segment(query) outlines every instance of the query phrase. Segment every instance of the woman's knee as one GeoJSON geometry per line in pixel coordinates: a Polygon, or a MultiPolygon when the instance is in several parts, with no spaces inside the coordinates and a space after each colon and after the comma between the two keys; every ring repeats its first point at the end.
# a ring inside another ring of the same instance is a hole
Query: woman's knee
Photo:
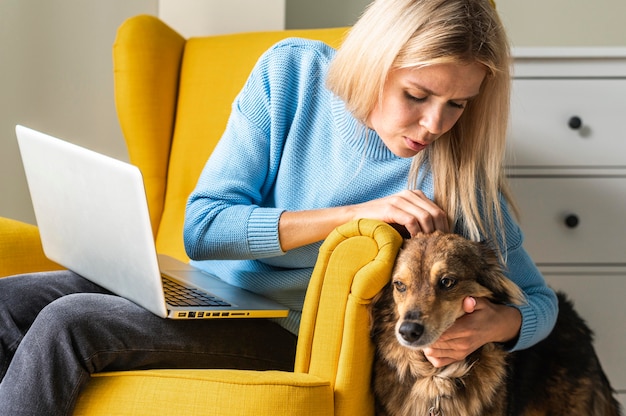
{"type": "Polygon", "coordinates": [[[77,293],[63,296],[53,301],[43,308],[35,320],[28,333],[37,333],[39,337],[47,335],[51,337],[58,338],[67,335],[77,336],[83,333],[88,334],[93,334],[100,321],[99,318],[108,307],[107,305],[118,298],[114,296],[105,294],[77,293]]]}

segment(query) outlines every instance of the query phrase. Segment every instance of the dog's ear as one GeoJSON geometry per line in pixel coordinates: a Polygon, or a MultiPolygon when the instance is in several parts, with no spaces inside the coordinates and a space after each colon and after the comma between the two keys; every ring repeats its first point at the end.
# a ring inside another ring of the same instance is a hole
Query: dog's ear
{"type": "Polygon", "coordinates": [[[487,241],[477,243],[483,262],[483,266],[479,278],[479,283],[490,290],[492,293],[490,300],[495,303],[506,304],[513,304],[520,305],[526,303],[525,296],[518,286],[505,276],[497,254],[491,243],[487,241]]]}

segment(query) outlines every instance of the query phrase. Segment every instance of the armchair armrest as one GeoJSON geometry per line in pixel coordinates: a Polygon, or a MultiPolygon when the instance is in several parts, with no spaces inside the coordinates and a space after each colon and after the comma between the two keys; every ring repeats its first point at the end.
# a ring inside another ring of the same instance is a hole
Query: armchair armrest
{"type": "Polygon", "coordinates": [[[41,245],[39,233],[36,226],[7,218],[0,217],[0,277],[29,272],[45,271],[62,269],[62,267],[46,258],[41,245]]]}
{"type": "Polygon", "coordinates": [[[373,220],[363,219],[345,224],[334,230],[322,245],[306,296],[298,343],[295,371],[309,373],[331,381],[335,394],[335,415],[374,415],[373,398],[370,387],[371,369],[374,352],[374,347],[370,339],[369,305],[372,299],[388,282],[398,252],[403,240],[399,233],[386,223],[373,220]]]}

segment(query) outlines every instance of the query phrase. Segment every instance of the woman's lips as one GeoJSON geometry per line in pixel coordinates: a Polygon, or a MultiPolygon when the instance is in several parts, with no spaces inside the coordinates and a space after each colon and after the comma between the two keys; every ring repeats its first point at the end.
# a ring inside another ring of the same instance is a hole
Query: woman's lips
{"type": "Polygon", "coordinates": [[[427,145],[416,142],[407,137],[404,137],[405,142],[407,146],[407,147],[416,152],[422,151],[425,147],[426,149],[427,145]]]}

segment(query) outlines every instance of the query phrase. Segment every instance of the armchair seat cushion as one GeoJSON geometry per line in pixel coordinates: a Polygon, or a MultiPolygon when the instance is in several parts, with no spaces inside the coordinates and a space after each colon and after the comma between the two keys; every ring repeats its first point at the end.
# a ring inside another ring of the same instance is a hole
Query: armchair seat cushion
{"type": "Polygon", "coordinates": [[[103,373],[94,375],[86,390],[81,395],[80,400],[75,411],[75,415],[119,415],[124,414],[231,415],[280,416],[325,416],[333,414],[333,389],[328,381],[309,374],[274,371],[208,370],[147,370],[103,373]]]}
{"type": "Polygon", "coordinates": [[[29,272],[46,271],[62,269],[62,267],[46,258],[44,254],[40,239],[38,228],[36,226],[8,218],[0,217],[0,277],[29,272]]]}

